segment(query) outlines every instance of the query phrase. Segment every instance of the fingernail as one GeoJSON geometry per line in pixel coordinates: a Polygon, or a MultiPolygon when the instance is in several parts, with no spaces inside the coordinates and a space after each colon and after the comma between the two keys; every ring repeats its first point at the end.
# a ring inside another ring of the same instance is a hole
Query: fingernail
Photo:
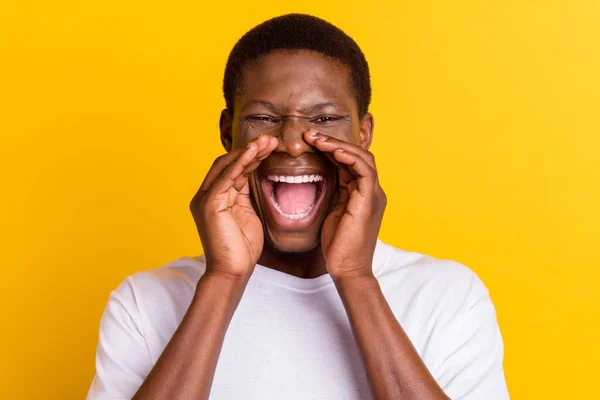
{"type": "Polygon", "coordinates": [[[316,131],[310,131],[310,136],[315,137],[316,137],[320,134],[316,131]]]}
{"type": "Polygon", "coordinates": [[[335,149],[340,152],[344,152],[344,149],[340,148],[335,149]]]}

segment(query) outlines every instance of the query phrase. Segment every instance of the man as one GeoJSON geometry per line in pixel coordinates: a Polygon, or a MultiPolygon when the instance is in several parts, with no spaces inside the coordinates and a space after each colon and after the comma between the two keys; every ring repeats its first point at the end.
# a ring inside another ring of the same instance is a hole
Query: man
{"type": "Polygon", "coordinates": [[[373,117],[368,111],[371,93],[368,65],[358,45],[335,26],[312,16],[292,14],[269,20],[246,33],[231,51],[223,79],[226,107],[220,118],[221,139],[227,153],[216,160],[190,205],[205,252],[200,258],[183,258],[156,270],[133,275],[112,293],[102,319],[95,376],[87,399],[234,399],[508,399],[502,366],[503,344],[488,291],[474,273],[462,265],[396,249],[377,240],[386,200],[378,181],[374,156],[368,151],[373,135],[373,117]]]}

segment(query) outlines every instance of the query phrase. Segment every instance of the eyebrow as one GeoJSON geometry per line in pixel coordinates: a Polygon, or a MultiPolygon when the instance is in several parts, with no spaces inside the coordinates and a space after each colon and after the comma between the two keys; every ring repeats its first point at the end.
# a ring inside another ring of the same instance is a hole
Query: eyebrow
{"type": "MultiPolygon", "coordinates": [[[[328,108],[338,108],[344,110],[346,108],[337,103],[331,102],[322,102],[324,103],[319,103],[312,106],[311,109],[305,114],[311,114],[322,111],[328,108]]],[[[267,101],[261,100],[250,100],[241,108],[244,109],[256,105],[265,107],[267,109],[271,112],[275,114],[279,114],[275,105],[267,101]]]]}
{"type": "Polygon", "coordinates": [[[308,113],[309,114],[315,113],[323,110],[329,108],[344,108],[339,104],[331,102],[323,102],[325,103],[321,103],[314,105],[308,113]]]}
{"type": "Polygon", "coordinates": [[[250,107],[254,105],[257,105],[262,106],[266,108],[270,111],[275,114],[277,114],[277,111],[275,106],[271,103],[266,101],[258,100],[252,100],[248,102],[242,107],[242,110],[250,107]]]}

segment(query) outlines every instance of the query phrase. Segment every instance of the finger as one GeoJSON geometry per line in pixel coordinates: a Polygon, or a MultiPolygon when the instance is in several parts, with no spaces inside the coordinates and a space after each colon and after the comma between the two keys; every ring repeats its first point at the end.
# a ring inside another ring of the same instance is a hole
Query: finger
{"type": "Polygon", "coordinates": [[[333,151],[333,155],[336,160],[341,163],[348,166],[348,169],[357,177],[365,177],[369,178],[375,176],[375,172],[372,166],[368,164],[366,160],[358,154],[339,148],[333,151]]]}
{"type": "Polygon", "coordinates": [[[349,183],[356,178],[352,172],[351,172],[346,164],[342,163],[335,158],[333,153],[323,153],[329,160],[333,164],[334,164],[337,169],[338,175],[338,179],[345,184],[349,183]]]}
{"type": "Polygon", "coordinates": [[[254,142],[250,142],[244,150],[239,155],[235,160],[224,168],[219,176],[215,180],[208,190],[209,192],[221,194],[226,192],[233,187],[233,185],[238,177],[244,172],[245,168],[255,160],[258,150],[257,144],[254,142]]]}
{"type": "Polygon", "coordinates": [[[270,144],[247,165],[239,176],[235,180],[233,184],[234,189],[240,192],[248,182],[248,176],[257,169],[261,162],[265,159],[274,151],[278,144],[277,139],[273,137],[270,141],[270,144]]]}
{"type": "Polygon", "coordinates": [[[355,144],[329,136],[319,132],[309,130],[304,134],[304,138],[307,143],[326,153],[331,153],[338,149],[342,149],[358,155],[364,159],[371,167],[376,168],[373,154],[359,146],[355,144]]]}
{"type": "MultiPolygon", "coordinates": [[[[304,134],[306,141],[314,146],[325,154],[330,161],[335,164],[340,175],[340,180],[345,183],[348,183],[360,176],[357,171],[353,171],[348,162],[341,162],[336,154],[339,152],[346,152],[358,156],[374,169],[374,159],[371,153],[354,144],[311,130],[304,134]]],[[[345,160],[350,158],[341,156],[345,160]]]]}
{"type": "Polygon", "coordinates": [[[247,173],[253,172],[264,159],[265,159],[274,151],[278,144],[278,140],[273,137],[270,144],[262,151],[258,154],[253,162],[247,166],[244,172],[247,173]]]}
{"type": "MultiPolygon", "coordinates": [[[[216,159],[205,177],[203,182],[200,187],[199,192],[207,192],[215,180],[224,173],[225,168],[240,157],[241,153],[247,150],[247,146],[246,148],[234,150],[221,156],[216,159]]],[[[259,156],[262,156],[268,146],[273,146],[268,144],[275,138],[264,135],[260,135],[249,143],[256,143],[259,156]]]]}
{"type": "Polygon", "coordinates": [[[278,138],[265,135],[260,135],[256,140],[258,151],[255,160],[250,164],[246,168],[245,172],[250,172],[256,169],[256,168],[263,160],[267,158],[278,145],[278,138]]]}
{"type": "Polygon", "coordinates": [[[263,142],[259,142],[260,145],[265,147],[260,148],[257,155],[257,159],[263,160],[277,147],[278,143],[278,139],[275,137],[265,135],[261,135],[262,138],[264,138],[263,142]]]}
{"type": "Polygon", "coordinates": [[[217,179],[213,185],[217,193],[224,193],[233,187],[237,192],[241,191],[246,184],[250,173],[254,171],[263,160],[277,147],[278,143],[277,139],[273,137],[260,136],[255,142],[249,143],[244,153],[240,154],[239,158],[226,167],[221,176],[217,179]],[[252,150],[256,145],[256,151],[252,150]]]}
{"type": "Polygon", "coordinates": [[[272,138],[271,136],[261,134],[258,137],[251,141],[252,142],[256,143],[257,147],[257,154],[261,154],[268,147],[270,142],[272,138]]]}
{"type": "Polygon", "coordinates": [[[372,192],[377,182],[377,177],[375,169],[370,165],[367,162],[362,156],[352,152],[339,148],[333,151],[333,155],[336,160],[345,165],[347,165],[349,171],[354,175],[358,182],[358,188],[359,192],[366,195],[372,192]]]}
{"type": "MultiPolygon", "coordinates": [[[[339,162],[333,155],[333,149],[321,152],[326,156],[330,162],[336,166],[338,173],[340,181],[344,183],[348,183],[355,179],[354,175],[349,171],[347,165],[339,162]]],[[[304,139],[311,145],[316,147],[315,144],[316,140],[320,137],[326,136],[315,130],[311,129],[304,133],[304,139]]]]}
{"type": "Polygon", "coordinates": [[[225,168],[228,165],[238,158],[240,154],[245,149],[238,149],[225,154],[218,157],[213,163],[206,175],[200,187],[199,192],[204,192],[208,190],[212,184],[222,172],[225,168]]]}

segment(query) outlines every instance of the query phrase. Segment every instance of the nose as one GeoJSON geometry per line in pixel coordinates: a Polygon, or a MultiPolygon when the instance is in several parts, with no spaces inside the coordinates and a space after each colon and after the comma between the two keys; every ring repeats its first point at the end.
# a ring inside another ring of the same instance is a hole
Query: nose
{"type": "Polygon", "coordinates": [[[292,158],[297,158],[306,152],[313,152],[312,147],[305,142],[303,138],[303,133],[309,129],[309,124],[307,120],[301,117],[287,116],[281,125],[281,130],[279,136],[279,144],[276,151],[284,152],[288,153],[292,158]]]}

